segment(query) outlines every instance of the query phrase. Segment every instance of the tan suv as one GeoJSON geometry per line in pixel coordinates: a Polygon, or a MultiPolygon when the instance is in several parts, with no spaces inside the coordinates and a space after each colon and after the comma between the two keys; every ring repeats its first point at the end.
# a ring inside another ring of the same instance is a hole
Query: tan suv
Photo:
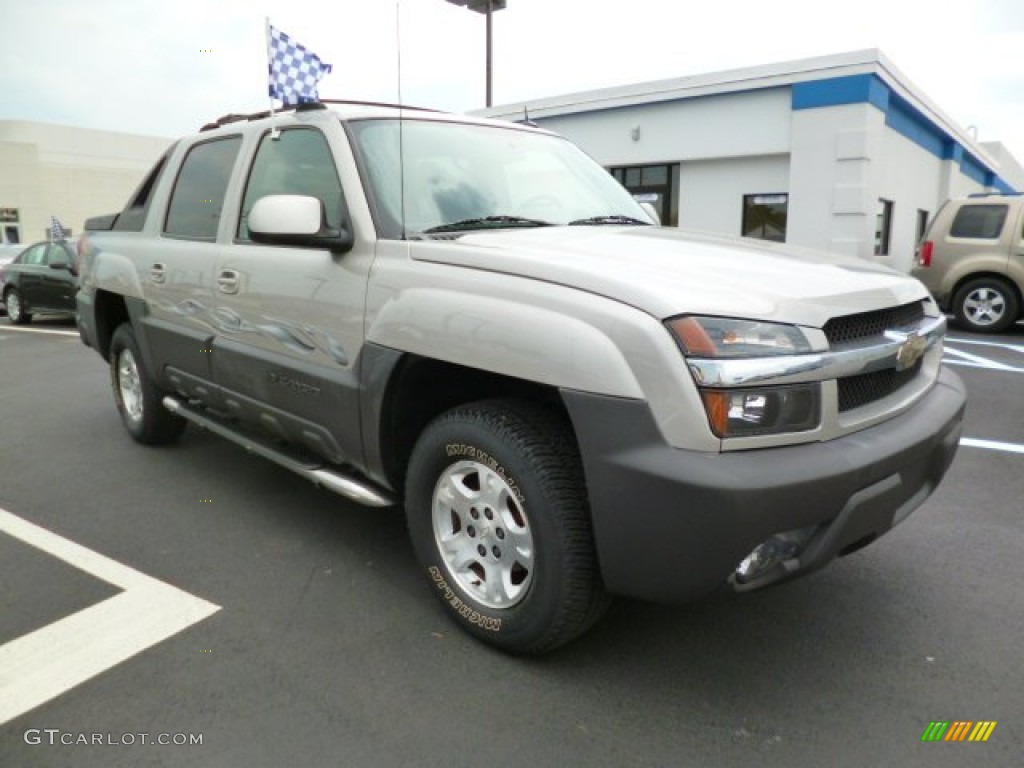
{"type": "Polygon", "coordinates": [[[942,308],[953,312],[961,326],[971,331],[993,333],[1004,331],[1022,317],[1024,289],[1024,195],[979,195],[967,198],[947,201],[935,216],[918,250],[916,264],[912,273],[928,287],[942,308]]]}

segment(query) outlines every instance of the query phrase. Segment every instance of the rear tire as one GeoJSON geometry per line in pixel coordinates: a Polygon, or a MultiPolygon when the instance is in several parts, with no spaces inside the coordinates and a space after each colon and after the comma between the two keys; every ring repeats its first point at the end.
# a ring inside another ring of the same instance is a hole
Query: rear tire
{"type": "Polygon", "coordinates": [[[566,419],[530,403],[515,401],[487,401],[453,409],[434,420],[421,435],[413,451],[407,476],[405,509],[412,545],[434,591],[453,620],[473,636],[504,651],[526,654],[545,653],[579,636],[601,616],[609,602],[599,578],[582,467],[573,434],[566,419]]]}
{"type": "Polygon", "coordinates": [[[7,291],[4,297],[5,306],[8,318],[11,323],[17,325],[24,325],[29,323],[32,319],[32,315],[25,311],[23,301],[16,289],[10,287],[7,291]]]}
{"type": "Polygon", "coordinates": [[[133,329],[128,322],[117,327],[111,341],[109,358],[112,384],[116,406],[126,429],[137,442],[148,445],[166,444],[175,441],[182,433],[187,425],[187,421],[165,409],[162,404],[162,396],[146,369],[133,329]]]}
{"type": "Polygon", "coordinates": [[[1017,295],[1013,287],[1001,279],[985,277],[969,281],[958,290],[953,300],[953,310],[959,324],[967,330],[980,333],[1000,333],[1015,323],[1019,316],[1020,309],[1017,295]]]}

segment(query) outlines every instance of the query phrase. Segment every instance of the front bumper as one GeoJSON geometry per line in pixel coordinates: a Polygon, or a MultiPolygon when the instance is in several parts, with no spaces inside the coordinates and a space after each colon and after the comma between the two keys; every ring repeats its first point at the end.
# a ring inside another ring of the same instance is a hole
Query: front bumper
{"type": "Polygon", "coordinates": [[[730,582],[739,563],[757,546],[777,533],[812,527],[817,528],[797,557],[738,588],[752,589],[805,574],[876,539],[905,518],[934,491],[952,461],[958,445],[965,403],[965,389],[957,376],[944,368],[932,389],[908,411],[882,424],[827,442],[726,453],[700,453],[672,448],[665,443],[645,402],[566,391],[562,392],[576,431],[586,475],[597,552],[605,585],[611,593],[663,602],[679,602],[697,598],[730,582]]]}

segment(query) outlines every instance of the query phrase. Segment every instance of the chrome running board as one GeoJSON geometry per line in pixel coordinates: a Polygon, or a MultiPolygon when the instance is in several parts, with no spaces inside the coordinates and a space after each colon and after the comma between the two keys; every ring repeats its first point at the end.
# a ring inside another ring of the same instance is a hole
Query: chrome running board
{"type": "Polygon", "coordinates": [[[337,470],[297,458],[253,436],[239,433],[212,417],[195,410],[174,397],[166,396],[162,402],[167,410],[241,446],[247,451],[268,459],[326,489],[362,505],[379,508],[392,506],[396,503],[391,496],[366,482],[343,474],[337,470]]]}

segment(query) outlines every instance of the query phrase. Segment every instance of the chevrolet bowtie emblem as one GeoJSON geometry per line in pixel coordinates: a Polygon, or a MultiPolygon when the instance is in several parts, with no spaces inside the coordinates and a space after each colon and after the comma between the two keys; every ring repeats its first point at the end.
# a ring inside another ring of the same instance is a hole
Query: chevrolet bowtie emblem
{"type": "Polygon", "coordinates": [[[912,333],[907,337],[905,341],[898,349],[896,360],[896,371],[902,371],[911,368],[917,363],[927,350],[928,346],[928,342],[926,338],[916,333],[912,333]]]}

